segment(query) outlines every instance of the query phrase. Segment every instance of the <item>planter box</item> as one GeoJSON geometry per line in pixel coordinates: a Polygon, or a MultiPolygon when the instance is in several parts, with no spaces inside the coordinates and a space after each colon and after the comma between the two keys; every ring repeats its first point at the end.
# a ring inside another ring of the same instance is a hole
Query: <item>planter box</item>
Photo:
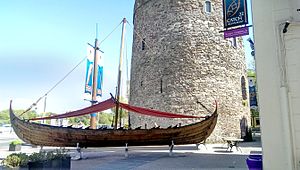
{"type": "Polygon", "coordinates": [[[29,162],[28,164],[28,168],[29,170],[46,169],[53,169],[64,170],[68,170],[70,169],[71,161],[71,157],[65,157],[67,158],[63,158],[57,159],[49,160],[41,162],[29,162]]]}
{"type": "Polygon", "coordinates": [[[9,147],[9,151],[20,151],[21,149],[21,144],[16,145],[10,144],[9,147]]]}
{"type": "Polygon", "coordinates": [[[261,170],[263,169],[262,160],[262,155],[249,155],[247,159],[246,160],[247,165],[249,170],[261,170]]]}

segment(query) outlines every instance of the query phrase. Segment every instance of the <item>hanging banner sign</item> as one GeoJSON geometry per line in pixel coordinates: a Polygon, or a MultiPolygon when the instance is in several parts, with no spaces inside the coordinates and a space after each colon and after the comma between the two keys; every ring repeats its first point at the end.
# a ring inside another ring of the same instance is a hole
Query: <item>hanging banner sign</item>
{"type": "Polygon", "coordinates": [[[249,83],[249,92],[250,108],[253,109],[257,108],[258,104],[257,103],[257,98],[256,94],[257,94],[256,90],[255,79],[252,77],[248,77],[249,83]]]}
{"type": "Polygon", "coordinates": [[[250,108],[255,108],[259,105],[257,105],[256,90],[256,87],[254,86],[250,87],[249,86],[249,90],[250,102],[250,108]]]}
{"type": "Polygon", "coordinates": [[[92,47],[88,47],[87,52],[87,61],[86,70],[85,87],[85,93],[92,94],[92,89],[93,73],[93,67],[94,49],[92,47]]]}
{"type": "Polygon", "coordinates": [[[246,0],[223,0],[223,14],[224,28],[228,28],[241,25],[245,25],[248,24],[247,4],[246,0]]]}
{"type": "Polygon", "coordinates": [[[249,38],[246,40],[250,43],[250,47],[252,51],[251,50],[251,54],[255,59],[255,49],[253,40],[250,38],[249,38]]]}
{"type": "MultiPolygon", "coordinates": [[[[91,95],[92,93],[93,80],[94,64],[94,50],[93,48],[89,46],[87,50],[87,64],[86,71],[85,88],[85,93],[91,95]]],[[[103,72],[103,67],[101,58],[100,53],[101,52],[97,52],[98,62],[98,66],[97,83],[97,96],[102,96],[103,72]]]]}
{"type": "Polygon", "coordinates": [[[98,70],[97,85],[97,96],[103,97],[102,96],[102,91],[103,77],[103,66],[98,65],[98,70]]]}
{"type": "Polygon", "coordinates": [[[224,32],[224,38],[230,38],[242,36],[247,35],[249,35],[249,28],[247,27],[241,27],[241,28],[226,30],[224,32]]]}

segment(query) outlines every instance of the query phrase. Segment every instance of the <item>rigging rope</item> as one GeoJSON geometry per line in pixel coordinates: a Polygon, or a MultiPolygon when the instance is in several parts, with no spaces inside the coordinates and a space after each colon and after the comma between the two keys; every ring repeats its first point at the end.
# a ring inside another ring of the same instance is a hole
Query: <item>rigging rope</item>
{"type": "Polygon", "coordinates": [[[121,25],[121,24],[123,21],[121,21],[108,35],[99,43],[99,47],[112,33],[121,25]]]}
{"type": "MultiPolygon", "coordinates": [[[[19,115],[19,117],[23,115],[25,113],[31,110],[32,108],[32,107],[36,106],[41,99],[45,97],[55,88],[64,80],[80,65],[84,60],[85,62],[86,57],[86,55],[74,68],[70,71],[60,80],[49,90],[35,102],[26,110],[19,115]]],[[[46,107],[46,104],[45,105],[46,107]]]]}
{"type": "Polygon", "coordinates": [[[153,50],[148,44],[145,40],[143,40],[142,36],[135,30],[133,26],[131,26],[131,25],[127,20],[128,25],[132,28],[134,33],[141,39],[150,50],[151,52],[155,52],[153,50]]]}
{"type": "MultiPolygon", "coordinates": [[[[74,68],[70,71],[60,80],[49,90],[42,96],[38,98],[39,99],[35,101],[37,102],[35,102],[27,109],[19,115],[19,117],[23,115],[25,113],[29,111],[35,106],[36,106],[41,99],[45,97],[54,89],[63,81],[80,65],[84,60],[85,62],[86,57],[86,55],[74,68]]],[[[122,22],[121,22],[104,38],[99,44],[99,46],[120,26],[122,22]]],[[[46,106],[46,100],[44,106],[45,108],[46,106]]]]}
{"type": "MultiPolygon", "coordinates": [[[[125,40],[125,47],[126,45],[125,49],[126,61],[126,81],[130,80],[129,79],[129,72],[128,65],[129,65],[128,62],[129,64],[128,59],[128,54],[127,43],[126,42],[128,41],[125,40]]],[[[126,86],[127,88],[127,83],[126,86]]],[[[126,94],[128,93],[127,91],[126,94]]],[[[126,40],[126,37],[125,38],[126,40]]]]}

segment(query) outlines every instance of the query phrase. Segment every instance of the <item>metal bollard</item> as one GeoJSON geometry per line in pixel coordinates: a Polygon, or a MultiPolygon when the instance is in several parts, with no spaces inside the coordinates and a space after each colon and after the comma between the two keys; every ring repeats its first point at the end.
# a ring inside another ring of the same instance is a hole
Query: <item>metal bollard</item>
{"type": "Polygon", "coordinates": [[[125,158],[129,157],[128,156],[128,143],[126,143],[125,146],[125,158]]]}
{"type": "Polygon", "coordinates": [[[76,149],[79,154],[79,159],[82,159],[82,154],[81,149],[79,145],[79,143],[77,143],[77,148],[76,149]]]}
{"type": "Polygon", "coordinates": [[[172,139],[171,144],[169,148],[169,156],[172,156],[173,154],[174,143],[172,139]]]}

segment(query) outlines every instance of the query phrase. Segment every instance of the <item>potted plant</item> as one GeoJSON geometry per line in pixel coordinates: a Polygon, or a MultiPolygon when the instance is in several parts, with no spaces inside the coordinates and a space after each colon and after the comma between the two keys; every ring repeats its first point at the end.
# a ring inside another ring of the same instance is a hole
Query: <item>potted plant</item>
{"type": "Polygon", "coordinates": [[[47,151],[49,152],[43,151],[42,151],[38,153],[33,153],[33,154],[29,156],[28,168],[31,169],[50,169],[48,168],[57,169],[70,169],[71,161],[70,157],[66,152],[64,149],[63,150],[47,151]]]}
{"type": "Polygon", "coordinates": [[[15,153],[8,156],[2,162],[3,165],[10,168],[14,168],[18,167],[22,168],[25,167],[29,169],[70,169],[71,161],[70,157],[66,152],[65,150],[57,150],[55,151],[51,151],[45,152],[47,151],[42,151],[38,153],[34,153],[30,155],[27,155],[23,153],[19,153],[17,154],[15,153]]]}
{"type": "Polygon", "coordinates": [[[29,156],[24,153],[15,153],[8,155],[2,162],[2,164],[6,167],[10,168],[14,168],[18,167],[23,168],[27,167],[28,159],[29,161],[29,156]]]}
{"type": "Polygon", "coordinates": [[[22,141],[18,140],[15,140],[11,142],[9,146],[9,151],[20,151],[21,149],[22,141]]]}

